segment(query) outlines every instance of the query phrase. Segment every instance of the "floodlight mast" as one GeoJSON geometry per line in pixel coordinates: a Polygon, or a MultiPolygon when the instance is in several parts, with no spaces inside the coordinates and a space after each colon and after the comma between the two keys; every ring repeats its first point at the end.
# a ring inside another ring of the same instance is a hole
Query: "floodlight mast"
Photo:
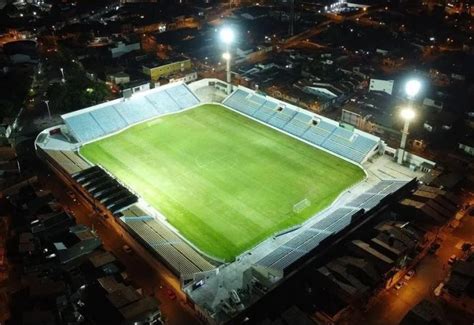
{"type": "Polygon", "coordinates": [[[220,34],[221,41],[226,45],[226,50],[223,55],[223,57],[226,61],[226,72],[227,92],[229,95],[232,90],[231,81],[231,60],[232,58],[230,52],[230,46],[232,43],[234,39],[234,34],[233,30],[228,27],[225,27],[221,29],[220,34]]]}
{"type": "Polygon", "coordinates": [[[419,80],[415,79],[410,79],[405,85],[405,91],[409,100],[413,100],[419,92],[421,89],[421,83],[419,80]]]}
{"type": "Polygon", "coordinates": [[[397,157],[397,163],[401,165],[404,163],[405,159],[406,152],[405,148],[409,132],[409,127],[410,123],[415,117],[415,112],[413,109],[413,100],[421,89],[421,81],[414,79],[408,81],[405,85],[405,91],[407,96],[409,100],[409,106],[401,110],[401,116],[404,121],[404,126],[402,131],[402,135],[397,157]]]}
{"type": "Polygon", "coordinates": [[[409,132],[409,125],[415,116],[415,113],[411,107],[406,107],[408,108],[404,108],[401,112],[401,116],[404,120],[404,126],[402,132],[402,136],[400,144],[399,152],[398,153],[397,160],[398,164],[402,165],[404,163],[406,150],[405,149],[408,136],[409,132]]]}

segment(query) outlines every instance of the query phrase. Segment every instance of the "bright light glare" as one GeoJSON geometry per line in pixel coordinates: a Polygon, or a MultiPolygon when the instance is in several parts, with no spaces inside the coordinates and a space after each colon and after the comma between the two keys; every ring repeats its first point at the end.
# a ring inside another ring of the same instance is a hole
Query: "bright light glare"
{"type": "Polygon", "coordinates": [[[421,88],[421,83],[419,80],[413,79],[407,82],[405,86],[405,91],[408,96],[408,97],[412,98],[416,96],[419,92],[421,88]]]}
{"type": "Polygon", "coordinates": [[[226,53],[223,53],[222,57],[224,57],[222,58],[226,60],[226,61],[231,59],[231,56],[229,52],[224,52],[226,53]]]}
{"type": "Polygon", "coordinates": [[[234,38],[234,34],[233,30],[227,27],[225,27],[220,30],[220,37],[223,42],[227,44],[229,44],[233,42],[234,38]]]}
{"type": "Polygon", "coordinates": [[[414,119],[415,117],[415,111],[413,109],[409,108],[405,108],[401,110],[401,115],[403,119],[410,121],[414,119]]]}

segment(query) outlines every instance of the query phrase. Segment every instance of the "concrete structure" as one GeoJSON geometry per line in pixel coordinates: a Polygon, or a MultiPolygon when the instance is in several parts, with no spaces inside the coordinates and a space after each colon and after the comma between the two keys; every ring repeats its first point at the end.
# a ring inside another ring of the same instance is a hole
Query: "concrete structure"
{"type": "Polygon", "coordinates": [[[126,84],[130,82],[130,75],[129,75],[126,73],[122,72],[118,72],[118,73],[108,75],[107,77],[108,81],[109,81],[117,85],[126,84]]]}
{"type": "Polygon", "coordinates": [[[160,78],[168,76],[179,72],[183,72],[192,68],[192,64],[190,59],[182,58],[178,58],[176,59],[172,59],[168,61],[154,61],[144,64],[142,68],[144,74],[149,76],[151,81],[155,82],[159,80],[160,78]]]}
{"type": "Polygon", "coordinates": [[[141,49],[141,45],[139,40],[123,39],[116,41],[109,49],[112,57],[112,58],[116,58],[121,57],[121,56],[136,50],[140,50],[141,49]]]}
{"type": "MultiPolygon", "coordinates": [[[[247,108],[258,107],[267,102],[276,108],[272,112],[280,121],[266,122],[250,116],[258,122],[314,146],[318,145],[290,133],[298,124],[286,131],[285,127],[292,119],[282,120],[284,114],[305,119],[302,123],[305,128],[330,127],[331,131],[326,132],[327,137],[348,137],[350,144],[357,140],[370,140],[368,149],[352,160],[344,156],[344,150],[339,146],[332,151],[330,146],[322,149],[358,165],[367,172],[367,179],[340,195],[331,207],[312,217],[300,227],[266,240],[237,258],[233,263],[223,264],[205,258],[166,222],[166,218],[141,199],[129,206],[125,206],[112,211],[94,198],[94,193],[104,190],[103,185],[94,183],[94,175],[99,171],[78,155],[77,150],[83,144],[120,131],[129,126],[166,114],[173,114],[211,99],[224,102],[230,110],[232,102],[227,101],[234,93],[226,99],[222,92],[228,88],[227,83],[214,79],[203,79],[190,84],[174,83],[133,94],[126,98],[119,99],[63,115],[64,123],[41,132],[35,142],[38,155],[70,186],[80,193],[84,201],[93,208],[108,216],[107,225],[128,240],[140,256],[153,265],[158,260],[164,263],[176,276],[176,281],[193,305],[196,312],[211,323],[225,322],[235,317],[243,310],[259,300],[266,290],[278,287],[287,276],[298,270],[301,263],[314,257],[315,251],[324,250],[318,246],[322,242],[324,247],[346,236],[348,231],[365,220],[364,214],[383,204],[384,197],[406,186],[409,181],[422,174],[394,164],[390,157],[383,155],[376,149],[381,139],[358,130],[345,129],[336,122],[268,96],[261,95],[247,88],[239,87],[236,91],[252,102],[247,108]],[[235,293],[253,287],[251,296],[239,294],[241,303],[236,304],[235,293]],[[167,245],[156,245],[157,241],[167,245]],[[115,119],[105,118],[114,115],[115,119]],[[366,159],[369,154],[372,158],[366,159]]],[[[377,280],[367,271],[368,282],[377,280]]],[[[386,264],[394,264],[389,258],[385,257],[386,264]]],[[[355,151],[347,146],[347,152],[355,151]]],[[[245,113],[233,109],[239,114],[245,113]]]]}
{"type": "Polygon", "coordinates": [[[388,80],[374,79],[370,79],[369,90],[370,91],[379,91],[384,92],[390,95],[392,95],[394,80],[388,80]]]}

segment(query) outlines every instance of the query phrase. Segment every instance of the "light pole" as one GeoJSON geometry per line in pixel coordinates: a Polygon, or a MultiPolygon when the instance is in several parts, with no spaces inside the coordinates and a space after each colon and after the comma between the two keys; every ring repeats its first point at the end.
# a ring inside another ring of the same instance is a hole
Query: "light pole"
{"type": "Polygon", "coordinates": [[[401,110],[401,117],[403,118],[404,122],[404,124],[400,146],[397,158],[398,158],[398,164],[403,164],[405,156],[405,151],[406,143],[408,135],[409,127],[410,122],[414,119],[415,115],[415,114],[414,110],[410,107],[408,107],[401,110]]]}
{"type": "Polygon", "coordinates": [[[234,31],[228,27],[225,27],[220,30],[220,37],[221,41],[225,44],[226,48],[226,50],[224,54],[223,53],[223,57],[226,61],[226,72],[227,92],[229,95],[232,90],[231,81],[231,61],[230,46],[234,40],[234,31]]]}
{"type": "Polygon", "coordinates": [[[49,100],[45,100],[44,102],[46,105],[47,110],[50,120],[51,118],[51,114],[49,104],[49,100]]]}
{"type": "Polygon", "coordinates": [[[65,83],[65,79],[64,70],[61,66],[60,70],[62,75],[62,82],[65,83]]]}
{"type": "Polygon", "coordinates": [[[421,89],[421,82],[416,79],[410,79],[405,85],[405,92],[408,98],[409,102],[409,106],[401,110],[401,116],[404,121],[404,126],[402,132],[402,136],[400,144],[400,147],[398,152],[397,159],[398,164],[403,164],[405,159],[405,152],[406,142],[408,137],[409,125],[411,121],[415,118],[415,112],[413,109],[413,100],[418,94],[421,89]]]}
{"type": "Polygon", "coordinates": [[[226,81],[228,85],[227,88],[227,92],[230,93],[231,77],[231,67],[230,69],[231,63],[231,56],[229,52],[227,51],[228,52],[224,52],[222,56],[223,58],[226,62],[226,81]]]}

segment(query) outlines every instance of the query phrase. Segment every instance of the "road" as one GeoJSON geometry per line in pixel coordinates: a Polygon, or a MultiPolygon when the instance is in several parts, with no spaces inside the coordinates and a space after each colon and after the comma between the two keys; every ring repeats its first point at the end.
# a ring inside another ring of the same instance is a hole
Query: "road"
{"type": "MultiPolygon", "coordinates": [[[[454,254],[461,256],[461,251],[459,247],[460,242],[474,241],[474,218],[466,215],[456,229],[449,228],[439,236],[442,240],[441,246],[436,255],[428,255],[420,262],[416,268],[416,275],[403,287],[398,291],[393,288],[382,292],[376,302],[360,319],[365,324],[382,325],[398,324],[408,311],[425,298],[431,301],[440,301],[434,296],[433,291],[447,276],[450,268],[447,263],[450,256],[454,254]]],[[[460,314],[454,314],[450,313],[449,318],[453,315],[452,324],[462,324],[466,319],[460,314]]]]}
{"type": "Polygon", "coordinates": [[[142,288],[144,295],[154,295],[160,303],[160,309],[167,320],[166,323],[172,325],[191,324],[199,324],[193,312],[185,303],[181,296],[177,292],[172,289],[175,285],[168,282],[169,271],[163,269],[159,270],[149,265],[136,254],[128,254],[124,252],[122,248],[126,243],[107,223],[103,221],[90,209],[81,203],[75,202],[66,194],[67,189],[65,184],[49,171],[45,170],[39,177],[41,184],[44,184],[45,188],[51,190],[54,195],[60,203],[74,213],[77,223],[85,224],[96,230],[103,242],[103,246],[108,250],[113,252],[116,257],[123,263],[130,278],[135,285],[142,288]],[[169,290],[176,292],[178,298],[171,298],[169,294],[169,290]]]}
{"type": "Polygon", "coordinates": [[[333,24],[337,24],[341,23],[345,21],[357,21],[363,16],[368,14],[373,11],[378,10],[378,8],[373,7],[375,8],[364,11],[361,11],[357,13],[347,17],[335,15],[327,16],[330,20],[323,21],[312,28],[306,30],[297,35],[294,36],[285,41],[286,42],[280,46],[283,48],[289,48],[294,46],[303,41],[309,40],[312,37],[326,30],[329,26],[333,24]]]}

